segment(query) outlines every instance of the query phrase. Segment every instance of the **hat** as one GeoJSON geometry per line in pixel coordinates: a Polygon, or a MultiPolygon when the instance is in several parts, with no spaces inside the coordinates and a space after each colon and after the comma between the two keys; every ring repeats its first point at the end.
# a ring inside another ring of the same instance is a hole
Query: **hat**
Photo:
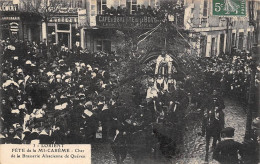
{"type": "Polygon", "coordinates": [[[64,60],[62,59],[57,62],[61,63],[65,61],[64,60]]]}
{"type": "Polygon", "coordinates": [[[20,68],[18,69],[17,70],[17,74],[22,73],[24,71],[20,68]]]}
{"type": "Polygon", "coordinates": [[[56,76],[57,79],[61,79],[61,75],[59,74],[57,75],[56,76]]]}
{"type": "Polygon", "coordinates": [[[88,101],[88,103],[87,101],[85,105],[87,106],[91,106],[92,105],[92,101],[88,101]]]}
{"type": "Polygon", "coordinates": [[[31,65],[32,64],[30,60],[27,60],[25,64],[27,64],[31,65]]]}
{"type": "Polygon", "coordinates": [[[22,131],[23,129],[23,127],[19,124],[18,123],[15,129],[17,131],[22,131]]]}
{"type": "Polygon", "coordinates": [[[226,137],[233,137],[234,135],[234,133],[235,129],[231,127],[228,127],[224,128],[221,132],[221,134],[225,134],[226,137]]]}
{"type": "Polygon", "coordinates": [[[26,129],[22,132],[25,134],[26,133],[31,133],[31,132],[28,128],[24,128],[26,129]]]}
{"type": "Polygon", "coordinates": [[[81,67],[85,67],[85,63],[81,63],[80,65],[81,67]]]}
{"type": "Polygon", "coordinates": [[[47,129],[43,129],[40,134],[41,135],[49,135],[46,130],[47,129]]]}

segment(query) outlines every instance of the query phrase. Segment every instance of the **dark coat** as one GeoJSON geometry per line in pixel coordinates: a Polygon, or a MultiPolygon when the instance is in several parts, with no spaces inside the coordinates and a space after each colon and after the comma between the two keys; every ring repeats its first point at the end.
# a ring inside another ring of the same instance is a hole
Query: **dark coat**
{"type": "Polygon", "coordinates": [[[242,146],[239,142],[237,142],[232,139],[227,139],[229,140],[226,140],[219,142],[215,149],[213,153],[213,158],[222,164],[238,164],[239,160],[238,158],[238,154],[242,155],[241,154],[242,146]]]}
{"type": "Polygon", "coordinates": [[[40,144],[51,144],[53,142],[52,137],[48,135],[44,135],[40,134],[39,136],[40,144]]]}
{"type": "Polygon", "coordinates": [[[27,101],[25,105],[27,110],[28,114],[31,114],[35,108],[35,104],[32,100],[31,102],[27,101]]]}
{"type": "Polygon", "coordinates": [[[219,107],[219,109],[224,109],[225,107],[224,101],[221,95],[214,95],[213,94],[212,99],[214,103],[214,107],[215,106],[219,107]]]}
{"type": "Polygon", "coordinates": [[[220,136],[221,128],[222,130],[221,124],[219,120],[215,118],[215,114],[213,111],[212,113],[206,114],[203,119],[202,130],[203,136],[206,132],[206,136],[213,137],[220,136]]]}

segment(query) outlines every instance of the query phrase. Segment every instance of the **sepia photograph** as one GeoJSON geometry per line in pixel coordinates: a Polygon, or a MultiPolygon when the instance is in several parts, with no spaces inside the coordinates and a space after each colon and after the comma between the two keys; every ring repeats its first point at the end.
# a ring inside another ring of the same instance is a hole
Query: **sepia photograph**
{"type": "Polygon", "coordinates": [[[39,162],[53,164],[64,163],[91,164],[260,164],[260,158],[260,50],[260,0],[255,0],[0,0],[0,100],[0,164],[26,163],[30,164],[39,162]]]}

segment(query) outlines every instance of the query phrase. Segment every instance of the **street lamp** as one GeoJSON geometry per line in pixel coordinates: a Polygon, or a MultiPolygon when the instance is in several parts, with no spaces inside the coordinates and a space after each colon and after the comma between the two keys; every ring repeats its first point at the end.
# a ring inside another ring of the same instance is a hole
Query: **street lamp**
{"type": "Polygon", "coordinates": [[[79,46],[80,46],[80,33],[78,31],[76,34],[76,45],[79,46]]]}
{"type": "Polygon", "coordinates": [[[52,37],[52,42],[55,43],[55,35],[56,33],[54,31],[51,33],[52,37]]]}
{"type": "Polygon", "coordinates": [[[79,42],[80,40],[80,33],[78,31],[76,34],[77,41],[79,42]]]}

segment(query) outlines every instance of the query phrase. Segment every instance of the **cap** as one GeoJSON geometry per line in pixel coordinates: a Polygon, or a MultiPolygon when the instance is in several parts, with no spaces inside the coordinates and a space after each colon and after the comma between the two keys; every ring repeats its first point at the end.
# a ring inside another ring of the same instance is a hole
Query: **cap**
{"type": "Polygon", "coordinates": [[[233,137],[234,135],[234,133],[235,129],[231,127],[228,127],[224,128],[221,132],[221,134],[225,134],[226,137],[233,137]]]}

